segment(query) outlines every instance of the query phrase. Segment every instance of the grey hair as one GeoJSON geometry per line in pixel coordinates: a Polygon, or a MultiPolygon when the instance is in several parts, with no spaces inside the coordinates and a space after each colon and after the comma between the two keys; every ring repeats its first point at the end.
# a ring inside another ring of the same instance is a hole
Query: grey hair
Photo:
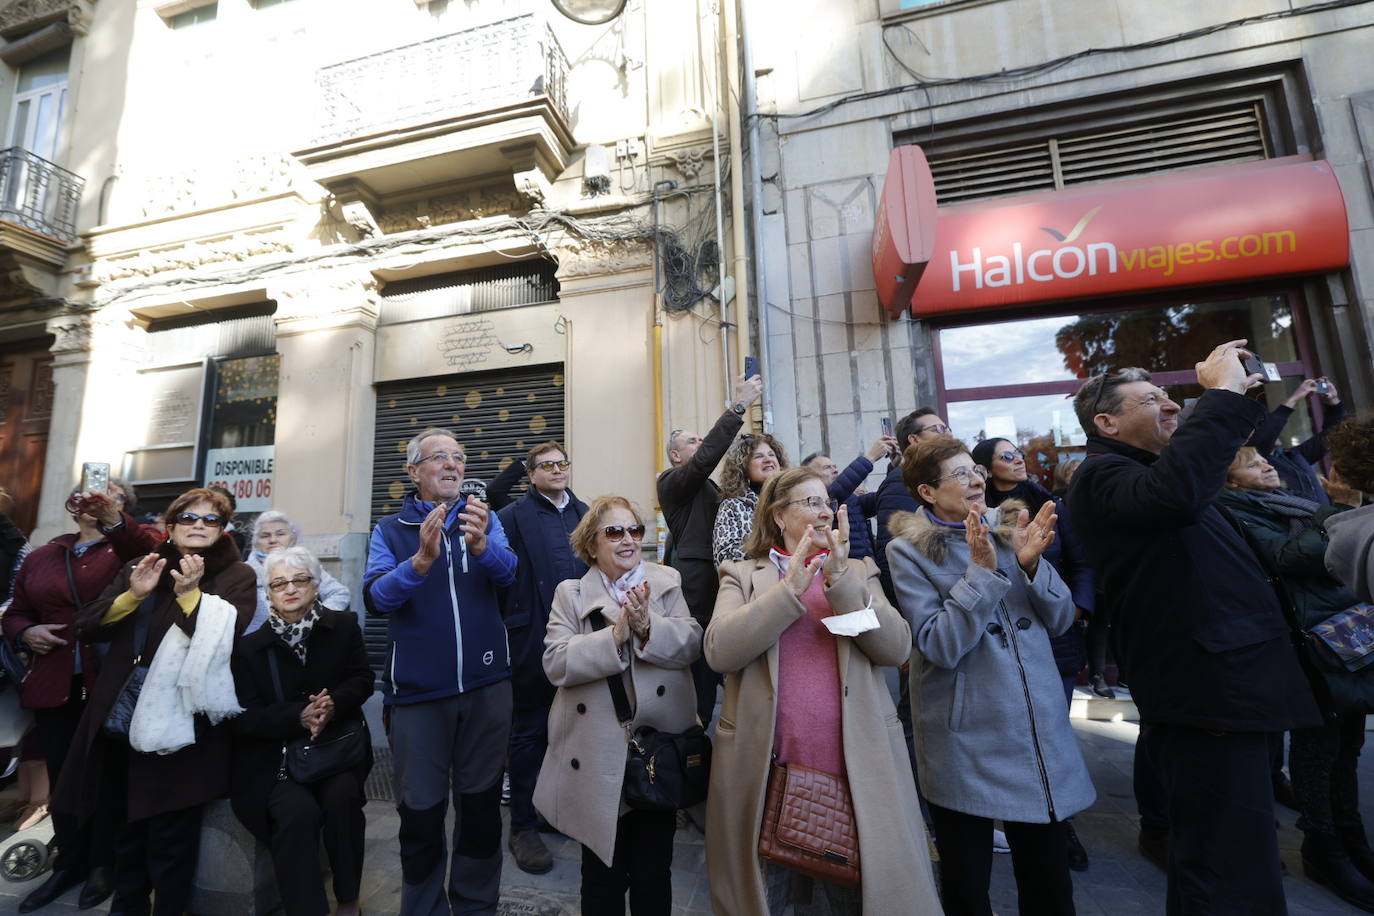
{"type": "Polygon", "coordinates": [[[321,582],[323,569],[319,561],[306,547],[292,546],[273,551],[264,560],[261,572],[261,581],[264,586],[270,581],[273,570],[282,565],[306,570],[313,578],[317,588],[321,582]]]}
{"type": "Polygon", "coordinates": [[[109,482],[111,486],[118,487],[124,495],[126,507],[131,509],[137,505],[137,494],[134,486],[125,479],[120,477],[110,477],[109,482]]]}
{"type": "Polygon", "coordinates": [[[457,442],[459,437],[449,428],[427,428],[412,438],[407,445],[406,452],[408,465],[415,465],[419,462],[421,444],[425,439],[438,436],[447,436],[457,442]]]}
{"type": "Polygon", "coordinates": [[[293,545],[298,541],[302,531],[283,511],[272,509],[263,512],[254,520],[251,537],[251,546],[256,546],[258,536],[263,526],[270,523],[284,523],[290,528],[293,538],[293,545]]]}
{"type": "Polygon", "coordinates": [[[1107,372],[1092,378],[1080,388],[1073,401],[1074,410],[1080,426],[1086,435],[1094,435],[1098,433],[1093,417],[1102,412],[1115,416],[1121,413],[1123,398],[1119,388],[1126,383],[1151,381],[1151,373],[1141,368],[1128,367],[1115,372],[1107,372]]]}
{"type": "Polygon", "coordinates": [[[680,429],[674,429],[670,431],[666,444],[665,449],[670,466],[672,462],[672,452],[676,450],[676,444],[680,436],[683,434],[684,430],[680,429]]]}

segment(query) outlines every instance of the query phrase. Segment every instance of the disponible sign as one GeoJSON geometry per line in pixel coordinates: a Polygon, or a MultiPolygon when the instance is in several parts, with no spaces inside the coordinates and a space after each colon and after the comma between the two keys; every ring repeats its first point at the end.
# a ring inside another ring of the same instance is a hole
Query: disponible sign
{"type": "Polygon", "coordinates": [[[206,464],[206,486],[222,486],[236,498],[238,512],[259,512],[272,508],[272,483],[274,464],[274,446],[261,446],[208,450],[206,464]]]}
{"type": "MultiPolygon", "coordinates": [[[[1162,288],[1198,286],[1262,277],[1324,272],[1349,264],[1348,226],[1342,195],[1330,164],[1303,157],[1289,158],[1191,171],[940,209],[933,252],[910,301],[917,316],[993,308],[1024,303],[1111,295],[1162,288]]],[[[892,316],[904,310],[901,297],[882,299],[892,316]]]]}

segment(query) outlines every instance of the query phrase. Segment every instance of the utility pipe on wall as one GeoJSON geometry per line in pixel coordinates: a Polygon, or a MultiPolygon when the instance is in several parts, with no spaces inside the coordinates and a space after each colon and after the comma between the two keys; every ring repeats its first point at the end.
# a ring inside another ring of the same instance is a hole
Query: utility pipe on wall
{"type": "Polygon", "coordinates": [[[750,352],[748,297],[744,291],[749,272],[749,262],[743,186],[743,165],[741,136],[738,37],[735,0],[723,0],[725,23],[726,77],[728,81],[726,96],[730,163],[733,276],[736,291],[734,313],[737,317],[736,338],[739,372],[743,371],[745,358],[750,352]]]}
{"type": "Polygon", "coordinates": [[[749,170],[753,263],[752,288],[762,381],[763,427],[765,432],[773,432],[773,418],[770,379],[771,353],[769,330],[769,312],[763,231],[762,181],[761,176],[761,147],[757,95],[757,83],[752,54],[752,38],[748,18],[748,0],[739,0],[739,25],[744,87],[744,114],[749,120],[749,170]]]}

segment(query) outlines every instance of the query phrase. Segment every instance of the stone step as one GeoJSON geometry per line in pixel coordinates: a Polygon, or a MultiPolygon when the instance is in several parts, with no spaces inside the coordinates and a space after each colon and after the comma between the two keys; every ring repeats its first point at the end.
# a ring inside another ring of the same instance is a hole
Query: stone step
{"type": "Polygon", "coordinates": [[[1075,686],[1070,708],[1070,718],[1101,721],[1128,722],[1139,722],[1139,714],[1127,688],[1119,686],[1113,687],[1117,698],[1110,700],[1095,695],[1087,686],[1075,686]]]}

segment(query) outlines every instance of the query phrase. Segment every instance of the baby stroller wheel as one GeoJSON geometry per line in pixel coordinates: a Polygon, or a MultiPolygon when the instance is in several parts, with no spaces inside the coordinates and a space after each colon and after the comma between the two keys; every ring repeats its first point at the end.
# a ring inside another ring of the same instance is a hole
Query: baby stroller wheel
{"type": "Polygon", "coordinates": [[[11,882],[23,882],[35,877],[43,872],[46,866],[49,852],[48,847],[39,840],[27,839],[15,843],[7,848],[0,856],[0,876],[11,882]]]}

